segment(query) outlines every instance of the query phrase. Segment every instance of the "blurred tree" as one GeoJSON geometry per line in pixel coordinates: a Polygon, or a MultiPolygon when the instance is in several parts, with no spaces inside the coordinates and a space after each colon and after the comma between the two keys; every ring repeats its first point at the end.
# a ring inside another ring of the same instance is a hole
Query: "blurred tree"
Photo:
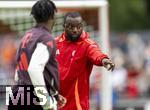
{"type": "Polygon", "coordinates": [[[110,21],[110,26],[111,30],[116,31],[120,31],[137,30],[146,29],[150,29],[150,17],[149,17],[147,12],[146,3],[150,1],[148,0],[109,0],[109,5],[110,21]]]}
{"type": "Polygon", "coordinates": [[[150,16],[150,0],[145,0],[146,4],[146,7],[148,16],[150,16]]]}

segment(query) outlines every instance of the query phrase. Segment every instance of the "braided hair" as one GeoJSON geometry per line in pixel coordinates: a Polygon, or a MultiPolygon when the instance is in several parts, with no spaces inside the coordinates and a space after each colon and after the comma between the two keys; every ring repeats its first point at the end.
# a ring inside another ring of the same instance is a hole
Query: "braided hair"
{"type": "Polygon", "coordinates": [[[37,23],[41,23],[46,22],[50,19],[48,18],[54,19],[55,13],[56,11],[57,13],[57,9],[54,3],[50,0],[40,0],[36,2],[33,6],[31,10],[31,16],[32,14],[37,23]]]}

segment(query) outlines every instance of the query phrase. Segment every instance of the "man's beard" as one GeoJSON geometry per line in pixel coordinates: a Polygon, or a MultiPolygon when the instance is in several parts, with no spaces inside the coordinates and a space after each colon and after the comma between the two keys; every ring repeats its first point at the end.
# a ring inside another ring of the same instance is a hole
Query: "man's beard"
{"type": "Polygon", "coordinates": [[[78,41],[79,37],[80,39],[81,34],[75,35],[71,35],[73,34],[66,33],[66,38],[70,41],[74,42],[78,41]]]}

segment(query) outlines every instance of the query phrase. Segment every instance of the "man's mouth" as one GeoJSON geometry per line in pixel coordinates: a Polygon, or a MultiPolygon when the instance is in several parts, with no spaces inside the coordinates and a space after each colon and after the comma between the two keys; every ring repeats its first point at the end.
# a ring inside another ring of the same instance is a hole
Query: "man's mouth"
{"type": "Polygon", "coordinates": [[[78,37],[78,35],[76,34],[72,34],[72,37],[78,37]]]}

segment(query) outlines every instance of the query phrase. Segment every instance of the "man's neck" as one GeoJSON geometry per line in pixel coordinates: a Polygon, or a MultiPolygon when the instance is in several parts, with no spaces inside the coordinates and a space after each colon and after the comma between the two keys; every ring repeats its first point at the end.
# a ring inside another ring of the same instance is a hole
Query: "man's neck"
{"type": "Polygon", "coordinates": [[[52,29],[50,28],[52,27],[47,24],[49,23],[38,23],[37,26],[45,27],[50,33],[52,29]]]}

